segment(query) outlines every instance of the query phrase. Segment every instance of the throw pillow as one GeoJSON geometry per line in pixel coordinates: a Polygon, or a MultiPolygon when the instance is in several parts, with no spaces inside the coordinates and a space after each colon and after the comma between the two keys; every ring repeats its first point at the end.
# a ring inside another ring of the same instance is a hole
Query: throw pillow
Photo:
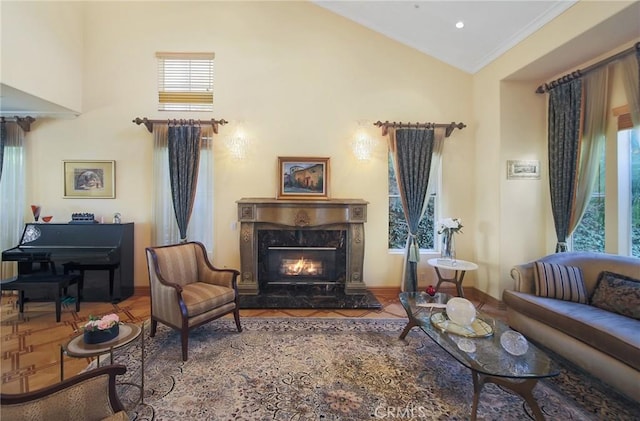
{"type": "Polygon", "coordinates": [[[623,275],[605,271],[601,273],[599,277],[591,299],[591,305],[626,316],[640,320],[640,280],[623,275]]]}
{"type": "Polygon", "coordinates": [[[586,287],[583,278],[582,270],[578,267],[542,262],[535,262],[534,271],[534,277],[536,292],[537,296],[547,297],[587,304],[587,298],[586,287]]]}

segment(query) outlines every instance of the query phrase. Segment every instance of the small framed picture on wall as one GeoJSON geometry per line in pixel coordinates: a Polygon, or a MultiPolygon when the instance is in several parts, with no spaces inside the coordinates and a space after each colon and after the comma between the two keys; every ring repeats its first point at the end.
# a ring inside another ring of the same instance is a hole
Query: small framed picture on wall
{"type": "Polygon", "coordinates": [[[63,198],[115,198],[115,161],[111,160],[83,161],[79,160],[63,160],[64,187],[63,198]]]}
{"type": "Polygon", "coordinates": [[[507,179],[540,179],[540,160],[507,160],[507,179]]]}

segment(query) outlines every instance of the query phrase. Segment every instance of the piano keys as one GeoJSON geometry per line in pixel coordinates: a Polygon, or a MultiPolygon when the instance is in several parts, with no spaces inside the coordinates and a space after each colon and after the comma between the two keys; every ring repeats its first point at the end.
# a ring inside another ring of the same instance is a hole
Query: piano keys
{"type": "Polygon", "coordinates": [[[116,302],[131,296],[134,288],[133,265],[134,223],[114,224],[86,224],[26,223],[19,245],[2,252],[2,261],[18,261],[18,275],[48,270],[54,273],[82,273],[83,301],[93,301],[116,302]]]}

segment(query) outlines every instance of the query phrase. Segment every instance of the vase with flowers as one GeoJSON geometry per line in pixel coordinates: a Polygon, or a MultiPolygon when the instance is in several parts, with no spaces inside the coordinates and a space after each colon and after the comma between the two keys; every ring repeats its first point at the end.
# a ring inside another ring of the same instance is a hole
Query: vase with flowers
{"type": "Polygon", "coordinates": [[[109,341],[115,338],[119,335],[119,329],[120,321],[117,314],[111,313],[100,318],[93,316],[89,316],[89,321],[84,326],[84,342],[88,344],[96,344],[109,341]]]}
{"type": "Polygon", "coordinates": [[[441,256],[440,259],[452,263],[450,264],[455,264],[456,259],[455,240],[454,233],[460,233],[463,226],[461,220],[458,218],[445,218],[439,222],[439,227],[438,232],[441,236],[441,245],[440,252],[441,256]]]}

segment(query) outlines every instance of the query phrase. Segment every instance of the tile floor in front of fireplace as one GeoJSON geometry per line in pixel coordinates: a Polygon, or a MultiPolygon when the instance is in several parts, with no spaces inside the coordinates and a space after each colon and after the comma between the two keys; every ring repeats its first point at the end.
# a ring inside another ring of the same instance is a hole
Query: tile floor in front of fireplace
{"type": "MultiPolygon", "coordinates": [[[[2,295],[1,306],[0,341],[2,360],[2,393],[19,393],[40,388],[57,383],[60,379],[60,345],[76,335],[78,330],[86,321],[89,315],[100,315],[115,312],[125,322],[140,323],[148,319],[150,314],[149,296],[136,295],[117,303],[82,302],[80,312],[75,312],[75,305],[64,305],[60,324],[55,322],[54,303],[26,303],[24,317],[18,317],[14,295],[2,295]]],[[[398,300],[398,291],[391,288],[374,291],[375,297],[382,306],[378,309],[320,309],[316,308],[304,309],[244,309],[240,310],[241,318],[252,317],[313,317],[336,318],[406,318],[406,314],[398,300]]],[[[65,379],[84,369],[91,360],[87,359],[65,357],[64,362],[65,379]]],[[[481,308],[484,312],[498,318],[504,319],[505,312],[500,304],[490,301],[481,308]]],[[[465,294],[476,305],[480,304],[480,299],[473,289],[465,290],[465,294]]]]}
{"type": "Polygon", "coordinates": [[[263,287],[258,295],[243,295],[239,297],[240,309],[365,309],[374,310],[381,309],[382,305],[371,291],[354,294],[346,294],[343,287],[327,283],[329,284],[301,284],[279,285],[270,284],[263,287]]]}

